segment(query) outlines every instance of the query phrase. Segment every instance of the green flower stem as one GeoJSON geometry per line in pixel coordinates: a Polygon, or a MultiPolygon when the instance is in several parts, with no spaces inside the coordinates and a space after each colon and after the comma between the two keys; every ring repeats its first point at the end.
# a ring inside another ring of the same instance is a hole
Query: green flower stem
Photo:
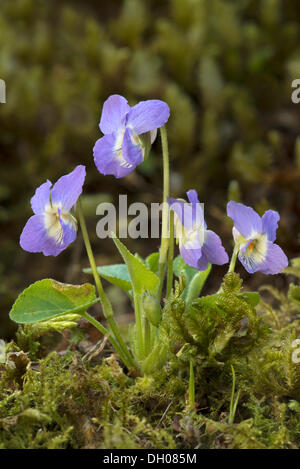
{"type": "Polygon", "coordinates": [[[162,223],[162,232],[160,252],[159,259],[159,273],[158,273],[160,281],[158,291],[158,298],[160,301],[163,285],[169,243],[168,230],[168,226],[169,210],[167,202],[167,198],[169,195],[169,188],[170,184],[169,177],[169,154],[168,145],[167,132],[165,127],[161,127],[160,130],[162,144],[163,164],[163,200],[162,223]]]}
{"type": "Polygon", "coordinates": [[[134,294],[134,305],[136,324],[137,347],[138,357],[139,360],[142,360],[145,356],[144,342],[143,329],[142,318],[141,311],[140,296],[135,293],[134,294]]]}
{"type": "Polygon", "coordinates": [[[118,343],[105,327],[98,321],[93,317],[86,312],[81,315],[88,321],[104,335],[108,335],[110,341],[115,350],[119,355],[121,359],[125,365],[128,369],[131,369],[133,365],[132,364],[127,358],[124,354],[118,343]]]}
{"type": "Polygon", "coordinates": [[[174,247],[174,212],[170,210],[170,238],[168,256],[168,263],[167,278],[167,282],[166,297],[168,298],[171,292],[172,287],[173,283],[173,267],[174,247]]]}
{"type": "Polygon", "coordinates": [[[191,410],[194,410],[195,406],[195,387],[194,372],[192,360],[190,360],[190,366],[189,385],[189,394],[188,392],[189,400],[189,406],[191,410]]]}
{"type": "Polygon", "coordinates": [[[127,358],[127,362],[130,362],[133,367],[135,367],[135,365],[132,357],[128,350],[113,316],[113,310],[109,299],[105,293],[102,285],[100,277],[98,273],[95,260],[91,246],[84,217],[81,204],[81,200],[79,198],[77,206],[77,211],[80,224],[84,241],[90,264],[93,274],[97,290],[99,295],[103,310],[103,313],[108,322],[111,329],[116,339],[119,344],[124,356],[128,357],[127,358]]]}
{"type": "MultiPolygon", "coordinates": [[[[228,271],[228,273],[234,272],[235,271],[235,267],[237,259],[237,256],[239,251],[239,247],[236,243],[235,245],[231,259],[228,271]]],[[[221,285],[217,293],[217,294],[222,293],[223,290],[221,285]]]]}
{"type": "Polygon", "coordinates": [[[238,245],[237,247],[237,243],[234,248],[230,263],[228,271],[228,273],[233,272],[234,272],[236,263],[237,257],[239,250],[238,245]]]}
{"type": "Polygon", "coordinates": [[[149,355],[151,347],[151,329],[149,321],[146,317],[145,320],[145,333],[144,340],[145,358],[149,355]]]}

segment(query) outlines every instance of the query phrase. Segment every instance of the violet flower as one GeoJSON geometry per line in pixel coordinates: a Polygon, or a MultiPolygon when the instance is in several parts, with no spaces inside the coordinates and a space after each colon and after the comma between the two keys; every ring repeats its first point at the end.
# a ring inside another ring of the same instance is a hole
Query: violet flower
{"type": "Polygon", "coordinates": [[[76,203],[81,193],[86,173],[85,166],[79,165],[69,174],[61,177],[51,189],[52,184],[49,180],[38,187],[34,195],[31,200],[31,204],[34,215],[27,222],[22,232],[20,239],[20,244],[23,249],[29,252],[35,253],[40,252],[47,256],[51,255],[56,256],[62,252],[71,243],[76,239],[77,231],[77,222],[74,216],[70,212],[76,203]]]}
{"type": "Polygon", "coordinates": [[[219,237],[215,232],[208,230],[204,218],[202,206],[199,202],[196,190],[191,190],[187,192],[188,199],[190,203],[176,199],[168,199],[168,203],[170,207],[174,212],[174,221],[176,237],[179,243],[179,247],[180,253],[186,263],[191,266],[201,271],[207,269],[209,263],[213,264],[222,265],[228,262],[228,256],[219,237]]]}
{"type": "Polygon", "coordinates": [[[170,112],[169,107],[165,102],[158,100],[151,100],[143,101],[132,107],[129,106],[127,100],[123,97],[119,95],[111,95],[104,103],[100,122],[99,126],[104,136],[97,141],[93,150],[95,164],[100,173],[106,175],[111,174],[118,178],[124,177],[130,173],[144,160],[145,152],[145,146],[142,137],[146,133],[151,132],[149,138],[152,144],[155,139],[157,129],[165,124],[169,117],[170,112]]]}
{"type": "Polygon", "coordinates": [[[252,208],[236,202],[230,201],[227,205],[227,214],[234,220],[233,234],[238,252],[238,256],[240,261],[249,273],[260,271],[265,274],[276,274],[281,272],[288,266],[288,259],[280,247],[274,243],[280,217],[277,211],[267,210],[261,218],[252,208]]]}

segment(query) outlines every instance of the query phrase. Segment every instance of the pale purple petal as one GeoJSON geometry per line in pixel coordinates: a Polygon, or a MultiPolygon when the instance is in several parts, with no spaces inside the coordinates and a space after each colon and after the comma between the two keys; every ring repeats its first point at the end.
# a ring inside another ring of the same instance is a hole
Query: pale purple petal
{"type": "Polygon", "coordinates": [[[240,251],[238,255],[238,257],[240,261],[248,273],[252,274],[262,269],[260,269],[262,262],[257,262],[253,254],[247,255],[246,256],[245,251],[240,251]]]}
{"type": "Polygon", "coordinates": [[[199,258],[200,260],[202,253],[200,243],[196,240],[193,247],[184,245],[185,244],[180,244],[179,251],[180,249],[180,253],[186,264],[198,269],[199,258]]]}
{"type": "Polygon", "coordinates": [[[61,214],[61,210],[58,210],[59,218],[61,226],[63,230],[63,238],[61,247],[64,249],[68,247],[68,245],[75,241],[75,240],[77,236],[77,231],[75,226],[71,223],[65,223],[65,222],[61,214]]]}
{"type": "Polygon", "coordinates": [[[240,232],[243,237],[248,238],[253,232],[258,233],[262,233],[262,222],[259,216],[252,208],[236,202],[230,201],[227,205],[227,215],[233,219],[235,228],[240,232]]]}
{"type": "Polygon", "coordinates": [[[21,234],[20,239],[20,244],[23,249],[29,252],[35,253],[42,252],[46,241],[47,241],[47,233],[44,221],[44,215],[38,214],[30,217],[25,226],[21,234]]]}
{"type": "Polygon", "coordinates": [[[207,226],[204,219],[203,209],[201,204],[200,204],[196,190],[190,190],[187,192],[187,196],[189,201],[192,205],[193,209],[192,214],[193,212],[193,219],[197,224],[202,223],[205,229],[206,229],[207,226]]]}
{"type": "Polygon", "coordinates": [[[277,274],[282,272],[288,265],[288,258],[280,247],[276,244],[274,244],[270,241],[268,241],[267,246],[266,260],[260,265],[259,270],[265,274],[277,274]]]}
{"type": "Polygon", "coordinates": [[[20,241],[20,246],[25,250],[32,253],[42,253],[46,256],[57,256],[65,247],[57,244],[54,238],[49,237],[46,230],[44,219],[44,215],[40,214],[31,217],[27,222],[21,234],[20,241]]]}
{"type": "Polygon", "coordinates": [[[143,150],[141,146],[139,141],[135,141],[134,139],[134,135],[133,131],[129,128],[126,128],[123,138],[122,147],[123,156],[126,161],[131,164],[135,166],[139,165],[143,160],[143,150]]]}
{"type": "Polygon", "coordinates": [[[111,134],[117,131],[120,127],[124,126],[127,113],[131,110],[126,99],[118,94],[112,95],[105,101],[103,106],[101,118],[99,126],[101,131],[105,134],[111,134]]]}
{"type": "Polygon", "coordinates": [[[167,201],[170,207],[175,213],[178,217],[180,221],[181,225],[183,225],[186,230],[188,231],[192,230],[194,226],[193,215],[193,211],[192,206],[191,206],[185,202],[172,198],[167,198],[167,201]]]}
{"type": "Polygon", "coordinates": [[[280,217],[278,212],[271,210],[267,210],[262,217],[262,231],[267,234],[268,240],[272,242],[276,241],[276,233],[278,226],[278,224],[280,217]]]}
{"type": "Polygon", "coordinates": [[[61,177],[55,184],[51,192],[52,200],[52,204],[61,204],[63,209],[68,212],[76,203],[78,199],[82,192],[82,188],[84,183],[86,172],[85,166],[79,164],[72,172],[67,175],[61,177]]]}
{"type": "Polygon", "coordinates": [[[204,243],[202,247],[202,257],[199,261],[198,266],[199,270],[205,270],[208,263],[219,265],[226,264],[229,260],[228,255],[225,250],[222,244],[220,237],[214,232],[208,229],[205,233],[205,239],[204,243]]]}
{"type": "Polygon", "coordinates": [[[31,199],[31,206],[33,211],[36,215],[39,214],[43,213],[46,205],[50,203],[50,189],[52,185],[52,184],[48,179],[47,181],[37,188],[35,193],[33,197],[31,199]]]}
{"type": "Polygon", "coordinates": [[[136,134],[142,134],[160,127],[164,125],[168,121],[170,113],[169,106],[164,102],[160,100],[149,100],[145,101],[142,101],[133,107],[131,109],[127,116],[126,125],[131,126],[136,134]]]}
{"type": "Polygon", "coordinates": [[[101,174],[108,175],[113,175],[117,178],[120,178],[126,176],[134,170],[135,166],[128,163],[122,156],[118,156],[118,153],[114,149],[116,140],[116,136],[114,134],[110,135],[107,135],[98,140],[95,145],[93,151],[95,164],[98,170],[101,174]]]}

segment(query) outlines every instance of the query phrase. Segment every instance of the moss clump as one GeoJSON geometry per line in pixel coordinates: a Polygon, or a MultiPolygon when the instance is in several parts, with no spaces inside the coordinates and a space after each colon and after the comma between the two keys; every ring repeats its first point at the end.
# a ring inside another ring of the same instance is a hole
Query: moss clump
{"type": "MultiPolygon", "coordinates": [[[[267,287],[277,299],[270,314],[270,304],[259,300],[257,294],[242,292],[242,281],[237,274],[226,274],[220,293],[200,298],[187,305],[181,296],[185,285],[180,281],[164,308],[162,319],[162,335],[169,354],[165,366],[148,376],[134,377],[127,375],[116,356],[103,351],[100,363],[89,361],[77,351],[69,351],[60,355],[54,351],[38,361],[31,341],[24,341],[26,336],[32,339],[29,330],[23,331],[18,339],[29,348],[27,354],[12,343],[8,345],[6,363],[0,368],[0,448],[202,448],[294,448],[300,445],[300,364],[293,359],[294,343],[300,324],[297,318],[298,298],[298,285],[292,285],[287,296],[267,287]],[[191,409],[187,402],[190,361],[193,363],[195,378],[195,408],[191,409]],[[236,412],[233,409],[233,402],[237,402],[236,412]],[[233,387],[233,372],[237,378],[233,387]]],[[[286,273],[300,277],[296,260],[286,273]]]]}

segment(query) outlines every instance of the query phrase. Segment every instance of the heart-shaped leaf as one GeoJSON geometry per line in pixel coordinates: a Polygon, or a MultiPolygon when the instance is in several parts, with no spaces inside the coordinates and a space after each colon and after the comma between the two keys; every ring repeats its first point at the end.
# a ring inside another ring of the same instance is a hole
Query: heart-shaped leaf
{"type": "MultiPolygon", "coordinates": [[[[121,288],[127,293],[132,290],[132,286],[130,276],[126,264],[113,264],[115,265],[110,265],[98,267],[97,268],[99,275],[111,283],[121,288]]],[[[92,274],[92,269],[90,268],[83,269],[84,273],[92,274]]]]}
{"type": "Polygon", "coordinates": [[[33,323],[50,319],[63,314],[78,313],[85,312],[89,307],[99,301],[96,297],[94,286],[90,284],[76,285],[63,284],[52,279],[43,279],[31,285],[20,294],[13,306],[10,312],[10,318],[15,322],[24,324],[33,323]]]}

